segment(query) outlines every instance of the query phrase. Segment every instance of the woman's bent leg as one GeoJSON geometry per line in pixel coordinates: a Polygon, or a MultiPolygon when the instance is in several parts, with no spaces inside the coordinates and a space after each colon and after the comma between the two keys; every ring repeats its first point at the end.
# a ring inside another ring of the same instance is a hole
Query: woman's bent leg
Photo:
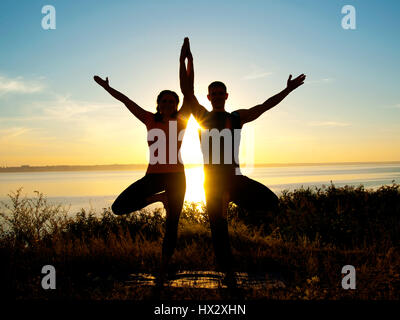
{"type": "Polygon", "coordinates": [[[152,203],[159,200],[153,199],[152,198],[153,195],[164,190],[164,186],[161,178],[157,175],[154,174],[150,175],[146,175],[142,178],[132,184],[119,195],[112,205],[112,210],[114,214],[119,215],[128,214],[137,210],[139,210],[152,203]]]}

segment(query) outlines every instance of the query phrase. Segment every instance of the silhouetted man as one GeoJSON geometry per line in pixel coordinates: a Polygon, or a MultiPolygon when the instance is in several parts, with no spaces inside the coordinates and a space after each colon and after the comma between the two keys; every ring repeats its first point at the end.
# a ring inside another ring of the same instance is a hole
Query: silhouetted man
{"type": "Polygon", "coordinates": [[[194,74],[193,67],[193,59],[190,51],[189,40],[187,39],[187,55],[189,60],[188,73],[181,72],[181,88],[186,98],[191,99],[192,113],[202,128],[201,137],[201,143],[204,161],[206,203],[210,221],[212,236],[217,262],[222,270],[228,273],[232,273],[232,255],[229,240],[227,219],[226,214],[229,202],[233,202],[241,208],[245,209],[253,219],[265,215],[268,210],[276,212],[279,206],[279,199],[271,190],[262,184],[241,174],[238,157],[240,138],[240,131],[244,124],[255,120],[265,112],[278,104],[292,91],[304,83],[306,77],[303,73],[293,80],[291,74],[288,79],[286,88],[263,103],[248,109],[240,109],[230,113],[225,110],[225,103],[228,97],[227,89],[224,83],[216,81],[209,84],[207,97],[211,103],[213,108],[211,112],[199,104],[196,98],[192,87],[194,74]]]}

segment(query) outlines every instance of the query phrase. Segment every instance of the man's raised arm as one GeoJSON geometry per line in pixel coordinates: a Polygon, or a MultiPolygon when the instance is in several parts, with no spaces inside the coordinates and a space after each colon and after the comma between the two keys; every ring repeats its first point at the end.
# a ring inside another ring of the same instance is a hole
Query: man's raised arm
{"type": "Polygon", "coordinates": [[[125,95],[109,86],[108,76],[105,81],[104,80],[98,76],[94,76],[94,80],[101,86],[111,95],[118,100],[125,104],[125,105],[131,112],[134,115],[141,121],[146,124],[147,121],[152,115],[153,114],[143,109],[134,102],[131,100],[126,96],[125,95]]]}
{"type": "Polygon", "coordinates": [[[277,94],[271,97],[262,104],[256,106],[249,109],[243,109],[237,110],[240,116],[242,125],[247,122],[250,122],[256,119],[266,111],[272,108],[281,102],[287,95],[298,87],[303,84],[306,77],[303,73],[291,81],[292,75],[290,75],[287,81],[287,87],[283,90],[277,94]]]}

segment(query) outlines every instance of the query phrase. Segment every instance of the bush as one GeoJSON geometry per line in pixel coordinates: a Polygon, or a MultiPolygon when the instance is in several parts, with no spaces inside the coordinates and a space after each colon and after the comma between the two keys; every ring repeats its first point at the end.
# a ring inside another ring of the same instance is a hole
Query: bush
{"type": "MultiPolygon", "coordinates": [[[[233,253],[237,257],[235,269],[247,272],[256,271],[281,270],[290,280],[286,291],[249,293],[252,298],[305,299],[335,299],[346,298],[369,299],[399,299],[400,285],[399,269],[400,257],[398,247],[400,230],[400,186],[394,183],[390,186],[384,186],[375,191],[365,190],[363,186],[337,188],[333,185],[321,188],[301,188],[292,192],[285,190],[280,197],[280,208],[278,213],[265,219],[269,223],[250,224],[237,206],[231,204],[227,213],[233,253]],[[357,292],[351,292],[338,288],[341,266],[351,263],[357,268],[357,292]]],[[[125,216],[116,216],[108,208],[99,213],[83,210],[73,215],[59,205],[50,205],[41,193],[35,191],[35,198],[21,197],[22,188],[10,194],[11,205],[3,204],[0,210],[0,246],[2,289],[12,293],[18,298],[38,298],[47,295],[40,288],[40,270],[43,265],[52,264],[57,268],[57,294],[63,297],[69,296],[92,299],[94,289],[99,297],[108,297],[110,290],[105,279],[122,276],[135,272],[157,272],[160,264],[162,241],[164,234],[165,215],[159,210],[149,211],[144,209],[125,216]]],[[[215,267],[209,223],[205,206],[186,202],[180,218],[177,248],[172,262],[176,269],[191,270],[208,270],[215,267]]]]}

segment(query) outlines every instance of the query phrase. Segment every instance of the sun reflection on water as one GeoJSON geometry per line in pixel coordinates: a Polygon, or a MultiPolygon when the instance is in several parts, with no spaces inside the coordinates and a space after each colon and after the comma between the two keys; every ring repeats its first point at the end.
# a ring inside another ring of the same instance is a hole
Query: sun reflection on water
{"type": "Polygon", "coordinates": [[[186,179],[186,188],[185,201],[190,202],[194,202],[198,203],[197,208],[201,210],[202,203],[205,203],[204,180],[204,172],[202,166],[196,166],[198,167],[187,168],[185,169],[186,179]]]}

